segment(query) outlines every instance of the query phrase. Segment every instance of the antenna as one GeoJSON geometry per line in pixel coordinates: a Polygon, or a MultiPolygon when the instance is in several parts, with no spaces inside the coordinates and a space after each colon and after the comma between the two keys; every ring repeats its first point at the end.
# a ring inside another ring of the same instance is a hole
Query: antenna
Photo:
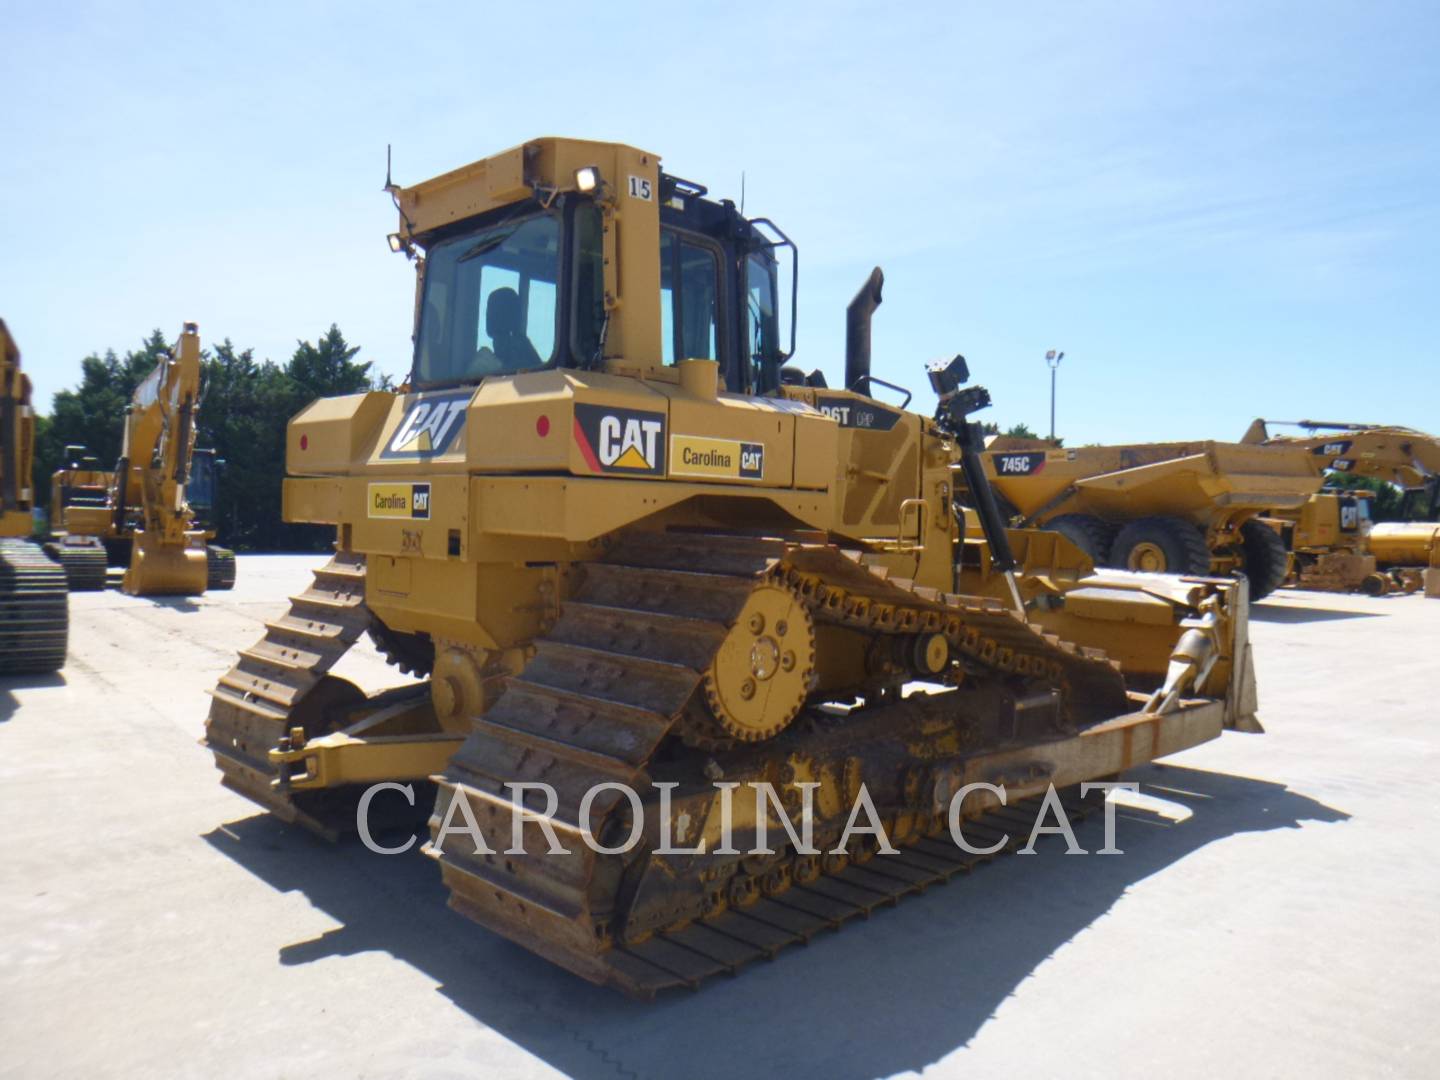
{"type": "MultiPolygon", "coordinates": [[[[386,181],[382,190],[391,195],[392,200],[404,223],[405,227],[413,232],[414,224],[405,213],[398,196],[401,189],[393,183],[391,176],[391,145],[387,143],[387,150],[386,181]]],[[[402,243],[399,247],[395,238],[399,234],[394,234],[391,238],[391,249],[395,251],[406,250],[407,258],[411,257],[411,250],[402,243]]]]}
{"type": "Polygon", "coordinates": [[[743,217],[745,205],[745,173],[742,169],[741,183],[740,204],[740,213],[743,217]]]}

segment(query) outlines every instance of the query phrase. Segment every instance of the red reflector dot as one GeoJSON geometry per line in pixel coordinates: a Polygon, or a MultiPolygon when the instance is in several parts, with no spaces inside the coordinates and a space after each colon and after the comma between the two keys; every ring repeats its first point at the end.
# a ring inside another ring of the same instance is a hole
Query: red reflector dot
{"type": "Polygon", "coordinates": [[[300,441],[300,448],[304,450],[308,449],[308,436],[302,434],[300,441]]]}
{"type": "Polygon", "coordinates": [[[548,435],[550,428],[550,422],[548,416],[542,415],[537,418],[536,425],[537,436],[544,437],[548,435]]]}

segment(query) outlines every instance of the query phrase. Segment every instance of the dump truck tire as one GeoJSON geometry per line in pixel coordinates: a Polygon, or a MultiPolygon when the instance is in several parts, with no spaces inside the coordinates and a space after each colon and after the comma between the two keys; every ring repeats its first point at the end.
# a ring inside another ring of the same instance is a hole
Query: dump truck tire
{"type": "Polygon", "coordinates": [[[1196,526],[1180,518],[1169,516],[1152,516],[1129,522],[1120,529],[1110,552],[1110,565],[1116,568],[1189,575],[1203,575],[1209,572],[1211,557],[1204,536],[1196,526]]]}
{"type": "Polygon", "coordinates": [[[1277,531],[1261,521],[1253,519],[1244,523],[1240,529],[1246,574],[1250,584],[1250,596],[1252,603],[1273,593],[1287,578],[1289,567],[1289,556],[1283,539],[1277,531]]]}
{"type": "Polygon", "coordinates": [[[1116,533],[1114,526],[1100,518],[1084,514],[1064,514],[1044,524],[1043,529],[1060,533],[1091,557],[1097,566],[1105,565],[1109,559],[1116,533]]]}

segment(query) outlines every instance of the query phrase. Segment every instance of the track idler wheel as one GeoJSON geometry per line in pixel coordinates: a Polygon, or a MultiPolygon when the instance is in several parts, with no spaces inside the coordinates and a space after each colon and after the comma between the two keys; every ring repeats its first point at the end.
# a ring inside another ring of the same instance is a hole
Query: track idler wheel
{"type": "Polygon", "coordinates": [[[815,629],[809,613],[797,595],[779,585],[765,584],[754,589],[704,675],[703,688],[711,717],[723,736],[745,743],[767,740],[780,733],[796,717],[810,689],[815,659],[815,629]]]}

